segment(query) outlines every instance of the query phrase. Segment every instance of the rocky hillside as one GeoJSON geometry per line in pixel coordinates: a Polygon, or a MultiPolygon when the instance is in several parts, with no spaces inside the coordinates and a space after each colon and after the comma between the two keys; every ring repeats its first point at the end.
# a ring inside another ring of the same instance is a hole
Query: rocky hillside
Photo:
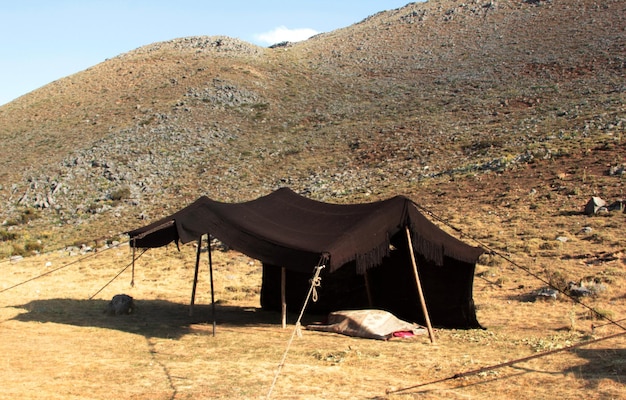
{"type": "Polygon", "coordinates": [[[304,42],[262,48],[227,37],[191,37],[150,44],[51,83],[0,108],[0,203],[6,238],[21,236],[63,241],[115,234],[179,208],[203,194],[222,201],[245,201],[286,185],[320,200],[343,202],[373,200],[401,193],[432,203],[446,197],[472,208],[479,204],[493,204],[494,195],[523,181],[540,194],[565,193],[552,181],[557,177],[577,203],[594,194],[612,198],[623,195],[626,121],[626,3],[622,0],[431,0],[376,14],[352,26],[316,36],[304,42]],[[560,175],[582,177],[571,184],[560,175]]]}

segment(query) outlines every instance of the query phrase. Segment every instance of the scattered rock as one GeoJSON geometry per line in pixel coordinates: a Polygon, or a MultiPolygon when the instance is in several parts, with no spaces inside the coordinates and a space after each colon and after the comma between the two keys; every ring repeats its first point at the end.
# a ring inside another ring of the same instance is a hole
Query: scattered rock
{"type": "Polygon", "coordinates": [[[603,212],[610,212],[615,211],[622,212],[626,212],[626,201],[620,199],[614,202],[609,205],[606,201],[598,197],[593,196],[585,206],[584,214],[589,215],[594,215],[603,212]]]}
{"type": "Polygon", "coordinates": [[[584,213],[587,215],[594,215],[602,211],[607,211],[606,206],[608,205],[607,204],[604,200],[599,197],[593,196],[586,205],[585,208],[584,213]]]}
{"type": "Polygon", "coordinates": [[[558,296],[559,293],[557,289],[547,287],[546,288],[542,288],[538,290],[534,293],[535,300],[556,300],[558,296]]]}
{"type": "Polygon", "coordinates": [[[613,211],[626,212],[626,201],[622,200],[619,200],[612,203],[607,207],[608,211],[613,211]]]}
{"type": "Polygon", "coordinates": [[[135,309],[134,302],[132,297],[125,294],[114,295],[104,312],[109,315],[115,315],[113,316],[122,315],[127,315],[132,313],[135,309]]]}
{"type": "Polygon", "coordinates": [[[583,297],[591,295],[591,291],[587,288],[583,286],[576,285],[574,282],[570,282],[568,288],[568,292],[571,296],[576,297],[583,297]]]}
{"type": "Polygon", "coordinates": [[[609,170],[609,175],[612,176],[622,176],[626,174],[626,164],[622,164],[622,165],[611,166],[609,170]]]}
{"type": "Polygon", "coordinates": [[[592,281],[587,282],[582,280],[580,283],[570,282],[568,284],[568,292],[571,296],[576,297],[597,296],[602,292],[606,291],[606,285],[600,282],[592,281]]]}

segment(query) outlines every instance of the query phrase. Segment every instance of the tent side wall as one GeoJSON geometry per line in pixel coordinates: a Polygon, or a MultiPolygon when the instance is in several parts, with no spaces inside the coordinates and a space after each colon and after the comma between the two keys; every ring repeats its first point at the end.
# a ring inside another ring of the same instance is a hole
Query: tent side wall
{"type": "MultiPolygon", "coordinates": [[[[419,273],[423,291],[431,322],[433,326],[445,328],[460,328],[464,329],[481,327],[477,320],[472,294],[473,289],[474,265],[466,263],[446,257],[442,267],[426,261],[421,255],[416,255],[419,273]]],[[[391,312],[399,318],[424,325],[425,321],[422,311],[414,277],[410,265],[410,256],[402,251],[394,251],[382,265],[369,271],[370,285],[374,304],[380,308],[391,312]]]]}
{"type": "MultiPolygon", "coordinates": [[[[309,301],[306,311],[309,314],[316,314],[325,315],[332,311],[358,309],[366,308],[368,303],[364,277],[356,274],[355,262],[351,262],[331,274],[326,268],[321,273],[321,286],[317,288],[318,302],[309,301]]],[[[260,298],[262,308],[268,310],[281,311],[281,268],[270,264],[263,264],[262,286],[260,298]]],[[[286,299],[289,312],[298,313],[300,312],[310,288],[310,281],[314,273],[313,269],[309,274],[289,269],[286,272],[286,299]]]]}
{"type": "MultiPolygon", "coordinates": [[[[425,321],[421,308],[409,254],[405,247],[398,243],[397,249],[384,259],[382,264],[368,270],[367,275],[372,303],[369,304],[364,275],[357,275],[354,261],[346,264],[333,273],[322,274],[321,286],[318,290],[319,300],[315,303],[310,302],[306,312],[310,314],[326,314],[334,311],[355,309],[376,308],[389,311],[399,318],[424,325],[425,321]]],[[[445,257],[443,266],[437,266],[420,255],[416,255],[422,286],[432,325],[445,328],[481,328],[477,320],[472,295],[475,265],[445,257]]],[[[281,311],[280,284],[280,267],[264,264],[261,294],[261,305],[265,310],[281,311]]],[[[310,287],[309,281],[313,273],[305,274],[288,270],[286,282],[287,307],[290,312],[299,312],[310,287]]]]}

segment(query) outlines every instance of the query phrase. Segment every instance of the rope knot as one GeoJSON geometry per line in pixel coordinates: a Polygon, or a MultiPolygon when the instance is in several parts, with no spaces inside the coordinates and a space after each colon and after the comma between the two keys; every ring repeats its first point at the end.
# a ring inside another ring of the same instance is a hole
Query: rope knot
{"type": "Polygon", "coordinates": [[[312,291],[312,296],[311,298],[313,302],[317,302],[318,298],[317,287],[321,287],[321,278],[322,277],[316,276],[310,280],[312,291]]]}

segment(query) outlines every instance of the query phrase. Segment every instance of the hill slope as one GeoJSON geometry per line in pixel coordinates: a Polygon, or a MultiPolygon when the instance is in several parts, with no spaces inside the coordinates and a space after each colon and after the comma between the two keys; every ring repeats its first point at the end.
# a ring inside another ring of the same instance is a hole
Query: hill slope
{"type": "Polygon", "coordinates": [[[619,0],[602,1],[428,1],[373,15],[360,23],[301,42],[266,49],[225,37],[189,37],[147,45],[45,86],[0,108],[0,136],[4,147],[0,155],[2,216],[13,229],[37,232],[63,228],[60,238],[113,234],[135,226],[138,218],[154,219],[204,194],[223,201],[249,200],[285,184],[321,200],[348,202],[378,199],[398,193],[422,197],[428,205],[444,194],[451,202],[460,197],[468,206],[493,203],[494,191],[521,181],[545,195],[555,191],[553,180],[560,173],[581,177],[570,191],[568,208],[594,193],[611,198],[623,194],[624,133],[625,129],[626,4],[619,0]],[[534,169],[542,160],[559,161],[559,170],[534,169]]]}

